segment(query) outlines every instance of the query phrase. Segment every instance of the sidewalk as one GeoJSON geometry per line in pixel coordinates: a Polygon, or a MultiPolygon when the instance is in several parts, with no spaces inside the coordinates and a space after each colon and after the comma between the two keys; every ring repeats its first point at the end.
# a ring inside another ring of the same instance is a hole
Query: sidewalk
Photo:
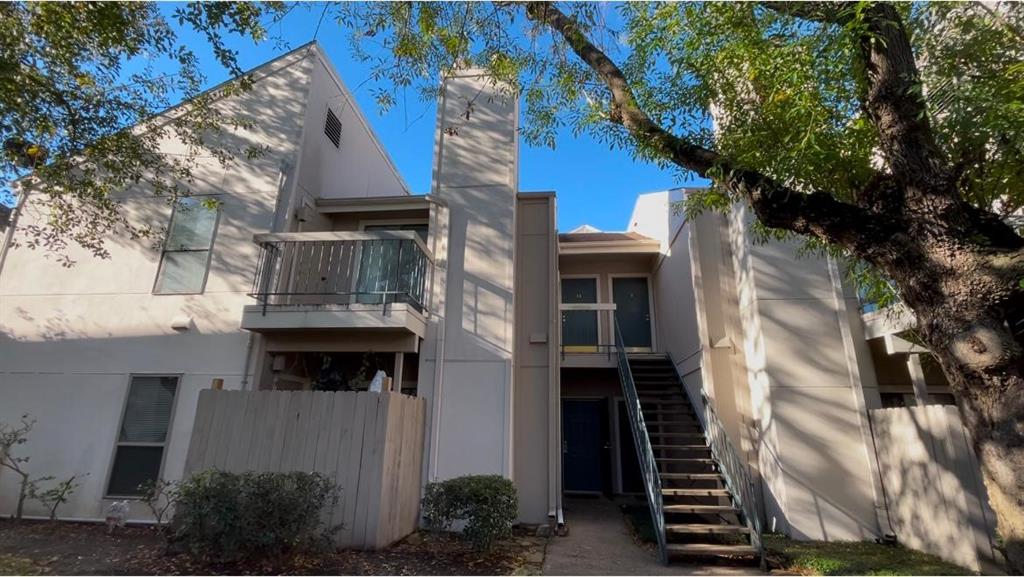
{"type": "Polygon", "coordinates": [[[697,565],[676,562],[668,566],[660,564],[653,549],[646,549],[634,542],[621,513],[616,505],[607,499],[566,499],[564,506],[565,521],[569,529],[569,535],[562,537],[552,537],[547,547],[543,570],[543,575],[756,575],[760,573],[756,566],[697,565]]]}

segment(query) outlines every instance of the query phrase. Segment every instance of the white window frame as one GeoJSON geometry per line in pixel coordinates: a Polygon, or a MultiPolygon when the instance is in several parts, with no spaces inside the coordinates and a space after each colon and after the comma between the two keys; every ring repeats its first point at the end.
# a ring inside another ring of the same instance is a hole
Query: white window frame
{"type": "Polygon", "coordinates": [[[217,194],[209,195],[194,195],[175,200],[168,224],[168,228],[163,240],[157,270],[152,286],[151,295],[190,295],[203,294],[208,280],[211,262],[222,212],[222,205],[218,204],[212,232],[207,250],[207,256],[204,267],[203,279],[198,290],[193,292],[162,292],[158,288],[165,261],[165,257],[168,252],[199,252],[193,251],[167,250],[167,243],[174,225],[174,218],[178,211],[178,202],[186,198],[198,199],[211,198],[219,201],[221,196],[217,194]]]}
{"type": "Polygon", "coordinates": [[[122,402],[122,407],[115,432],[113,446],[110,456],[103,491],[103,499],[138,500],[143,496],[135,495],[120,495],[109,492],[110,484],[118,449],[120,446],[159,447],[163,449],[156,479],[163,479],[170,440],[176,414],[179,396],[184,378],[184,373],[132,373],[128,375],[122,402]],[[175,391],[170,413],[168,417],[167,431],[163,443],[145,442],[120,442],[120,437],[131,391],[132,380],[137,377],[172,377],[177,379],[175,391]]]}

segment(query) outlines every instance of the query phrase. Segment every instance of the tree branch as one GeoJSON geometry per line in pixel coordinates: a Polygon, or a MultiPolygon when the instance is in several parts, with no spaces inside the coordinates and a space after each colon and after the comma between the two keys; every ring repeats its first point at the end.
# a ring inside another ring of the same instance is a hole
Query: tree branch
{"type": "Polygon", "coordinates": [[[814,236],[827,242],[836,243],[858,252],[871,247],[861,245],[866,235],[856,233],[870,227],[883,227],[890,234],[897,229],[894,222],[855,205],[843,202],[825,192],[803,193],[787,187],[763,174],[736,165],[716,152],[689,142],[669,132],[656,123],[641,109],[623,72],[604,52],[590,41],[572,18],[568,17],[549,1],[525,4],[527,18],[548,27],[561,36],[575,53],[598,75],[610,91],[612,99],[611,120],[625,127],[634,138],[677,165],[706,177],[717,169],[724,174],[719,183],[749,202],[760,220],[768,226],[814,236]]]}

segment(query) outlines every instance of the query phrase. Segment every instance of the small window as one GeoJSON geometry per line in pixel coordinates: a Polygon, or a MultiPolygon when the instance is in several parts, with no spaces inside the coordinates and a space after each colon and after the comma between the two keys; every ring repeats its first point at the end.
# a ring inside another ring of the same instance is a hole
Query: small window
{"type": "Polygon", "coordinates": [[[324,133],[336,148],[340,148],[340,144],[342,125],[340,121],[330,108],[328,108],[325,122],[324,133]]]}
{"type": "Polygon", "coordinates": [[[203,292],[206,280],[210,255],[219,218],[219,203],[211,203],[209,197],[189,197],[178,200],[175,205],[167,235],[153,292],[157,294],[193,294],[203,292]]]}
{"type": "Polygon", "coordinates": [[[132,377],[117,439],[114,458],[106,493],[112,497],[131,497],[141,495],[140,486],[148,482],[157,480],[160,476],[167,436],[179,379],[177,376],[146,376],[132,377]]]}

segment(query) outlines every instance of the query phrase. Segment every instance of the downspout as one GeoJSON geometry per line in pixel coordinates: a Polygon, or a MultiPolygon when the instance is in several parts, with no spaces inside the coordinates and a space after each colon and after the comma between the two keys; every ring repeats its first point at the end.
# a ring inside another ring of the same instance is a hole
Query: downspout
{"type": "Polygon", "coordinates": [[[561,485],[560,398],[560,322],[559,310],[560,294],[560,281],[558,263],[558,242],[555,213],[555,196],[550,198],[549,223],[549,232],[552,236],[552,240],[549,244],[549,257],[550,261],[549,272],[552,276],[549,286],[549,395],[548,417],[549,437],[548,449],[549,483],[549,518],[553,518],[559,527],[564,525],[562,502],[561,485]]]}
{"type": "Polygon", "coordinates": [[[240,385],[241,390],[248,390],[249,380],[249,370],[252,356],[253,344],[253,333],[250,331],[246,331],[247,333],[246,349],[244,359],[244,363],[242,369],[242,375],[240,385]]]}

